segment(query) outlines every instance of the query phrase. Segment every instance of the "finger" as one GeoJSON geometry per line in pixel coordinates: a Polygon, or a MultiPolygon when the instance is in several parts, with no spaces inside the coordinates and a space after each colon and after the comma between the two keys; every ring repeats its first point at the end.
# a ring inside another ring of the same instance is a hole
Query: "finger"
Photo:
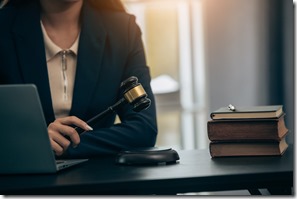
{"type": "Polygon", "coordinates": [[[52,130],[53,129],[49,129],[48,131],[50,138],[60,146],[62,147],[64,151],[69,147],[70,143],[70,141],[64,137],[64,136],[60,134],[60,132],[52,130]]]}
{"type": "Polygon", "coordinates": [[[87,131],[93,130],[94,129],[87,124],[87,123],[80,119],[75,116],[68,116],[70,117],[61,118],[59,119],[62,124],[69,125],[74,125],[83,129],[87,131]]]}
{"type": "Polygon", "coordinates": [[[52,148],[57,156],[59,156],[63,154],[64,152],[63,148],[53,140],[51,138],[50,141],[52,148]]]}
{"type": "MultiPolygon", "coordinates": [[[[57,141],[62,140],[64,139],[60,138],[57,138],[57,135],[63,135],[62,137],[66,140],[68,140],[64,137],[65,135],[69,137],[73,143],[74,147],[78,145],[80,142],[80,138],[78,134],[75,129],[69,126],[62,124],[60,119],[58,120],[57,118],[57,120],[49,125],[48,130],[49,133],[51,137],[54,137],[57,141]]],[[[63,144],[63,142],[59,142],[62,144],[63,144]]],[[[67,148],[69,146],[68,144],[67,148]]]]}
{"type": "MultiPolygon", "coordinates": [[[[55,128],[58,133],[61,137],[60,137],[57,135],[55,135],[57,139],[57,141],[61,141],[61,144],[64,144],[63,139],[67,140],[68,141],[64,136],[61,136],[61,134],[69,137],[73,143],[74,146],[76,146],[80,143],[80,139],[79,135],[76,130],[72,127],[66,125],[60,124],[59,123],[55,125],[55,128]]],[[[69,146],[68,144],[67,148],[69,146]]]]}

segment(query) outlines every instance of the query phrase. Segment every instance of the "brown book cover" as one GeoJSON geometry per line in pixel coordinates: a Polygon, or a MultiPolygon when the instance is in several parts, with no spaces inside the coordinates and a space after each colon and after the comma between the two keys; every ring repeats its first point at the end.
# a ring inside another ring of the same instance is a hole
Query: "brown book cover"
{"type": "Polygon", "coordinates": [[[288,145],[284,137],[281,141],[277,142],[278,141],[272,142],[210,142],[209,147],[211,157],[224,157],[245,156],[279,156],[283,155],[283,154],[288,147],[288,145]]]}
{"type": "Polygon", "coordinates": [[[248,119],[254,118],[258,118],[256,119],[263,118],[278,118],[281,114],[282,116],[283,112],[282,105],[272,105],[268,106],[260,106],[240,107],[235,107],[234,110],[231,110],[227,107],[222,107],[217,110],[212,112],[210,115],[211,119],[215,120],[226,119],[241,119],[250,118],[248,119]]]}
{"type": "Polygon", "coordinates": [[[287,134],[288,130],[285,124],[284,115],[284,114],[276,119],[260,119],[238,120],[214,120],[208,121],[207,126],[208,136],[209,140],[213,141],[240,140],[274,140],[279,141],[287,134]]]}

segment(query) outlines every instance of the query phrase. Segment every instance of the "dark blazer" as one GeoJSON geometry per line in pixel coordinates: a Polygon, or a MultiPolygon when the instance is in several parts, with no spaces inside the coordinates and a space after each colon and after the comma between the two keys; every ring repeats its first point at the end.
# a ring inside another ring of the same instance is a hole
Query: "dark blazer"
{"type": "MultiPolygon", "coordinates": [[[[96,155],[113,154],[122,149],[133,147],[145,147],[154,146],[157,134],[157,128],[155,102],[150,86],[150,73],[146,63],[140,30],[135,21],[135,17],[124,12],[114,11],[99,11],[92,8],[85,1],[82,12],[82,28],[79,43],[78,55],[72,107],[69,113],[86,121],[113,104],[123,96],[119,88],[121,82],[132,75],[138,77],[139,81],[143,86],[152,102],[149,108],[141,112],[134,112],[128,104],[122,107],[118,112],[121,123],[114,125],[115,113],[105,118],[96,124],[94,131],[81,135],[81,144],[76,148],[69,147],[66,153],[68,157],[88,157],[96,155]]],[[[33,3],[17,8],[10,5],[0,11],[0,84],[15,84],[32,83],[36,85],[38,89],[47,124],[55,120],[51,99],[43,39],[40,21],[40,6],[33,3]]]]}

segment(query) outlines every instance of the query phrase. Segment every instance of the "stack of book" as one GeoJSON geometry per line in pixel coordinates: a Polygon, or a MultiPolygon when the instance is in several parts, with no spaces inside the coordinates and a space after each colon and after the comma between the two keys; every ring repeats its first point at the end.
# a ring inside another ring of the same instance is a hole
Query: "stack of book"
{"type": "Polygon", "coordinates": [[[230,107],[223,107],[211,113],[211,119],[207,124],[208,136],[210,141],[209,148],[211,157],[240,156],[269,156],[282,155],[288,147],[286,140],[286,136],[288,132],[284,121],[285,114],[281,105],[275,106],[265,106],[243,107],[238,107],[230,110],[230,107]]]}

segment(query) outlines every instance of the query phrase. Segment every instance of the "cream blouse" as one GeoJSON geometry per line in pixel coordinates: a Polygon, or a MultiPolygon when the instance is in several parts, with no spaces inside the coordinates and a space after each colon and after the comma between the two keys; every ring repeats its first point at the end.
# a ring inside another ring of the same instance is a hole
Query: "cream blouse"
{"type": "Polygon", "coordinates": [[[75,78],[77,59],[78,44],[79,36],[73,44],[69,49],[62,49],[53,42],[49,37],[44,27],[42,21],[41,24],[44,41],[46,56],[47,65],[50,87],[52,102],[53,107],[55,116],[57,118],[68,116],[71,108],[75,78]]]}

